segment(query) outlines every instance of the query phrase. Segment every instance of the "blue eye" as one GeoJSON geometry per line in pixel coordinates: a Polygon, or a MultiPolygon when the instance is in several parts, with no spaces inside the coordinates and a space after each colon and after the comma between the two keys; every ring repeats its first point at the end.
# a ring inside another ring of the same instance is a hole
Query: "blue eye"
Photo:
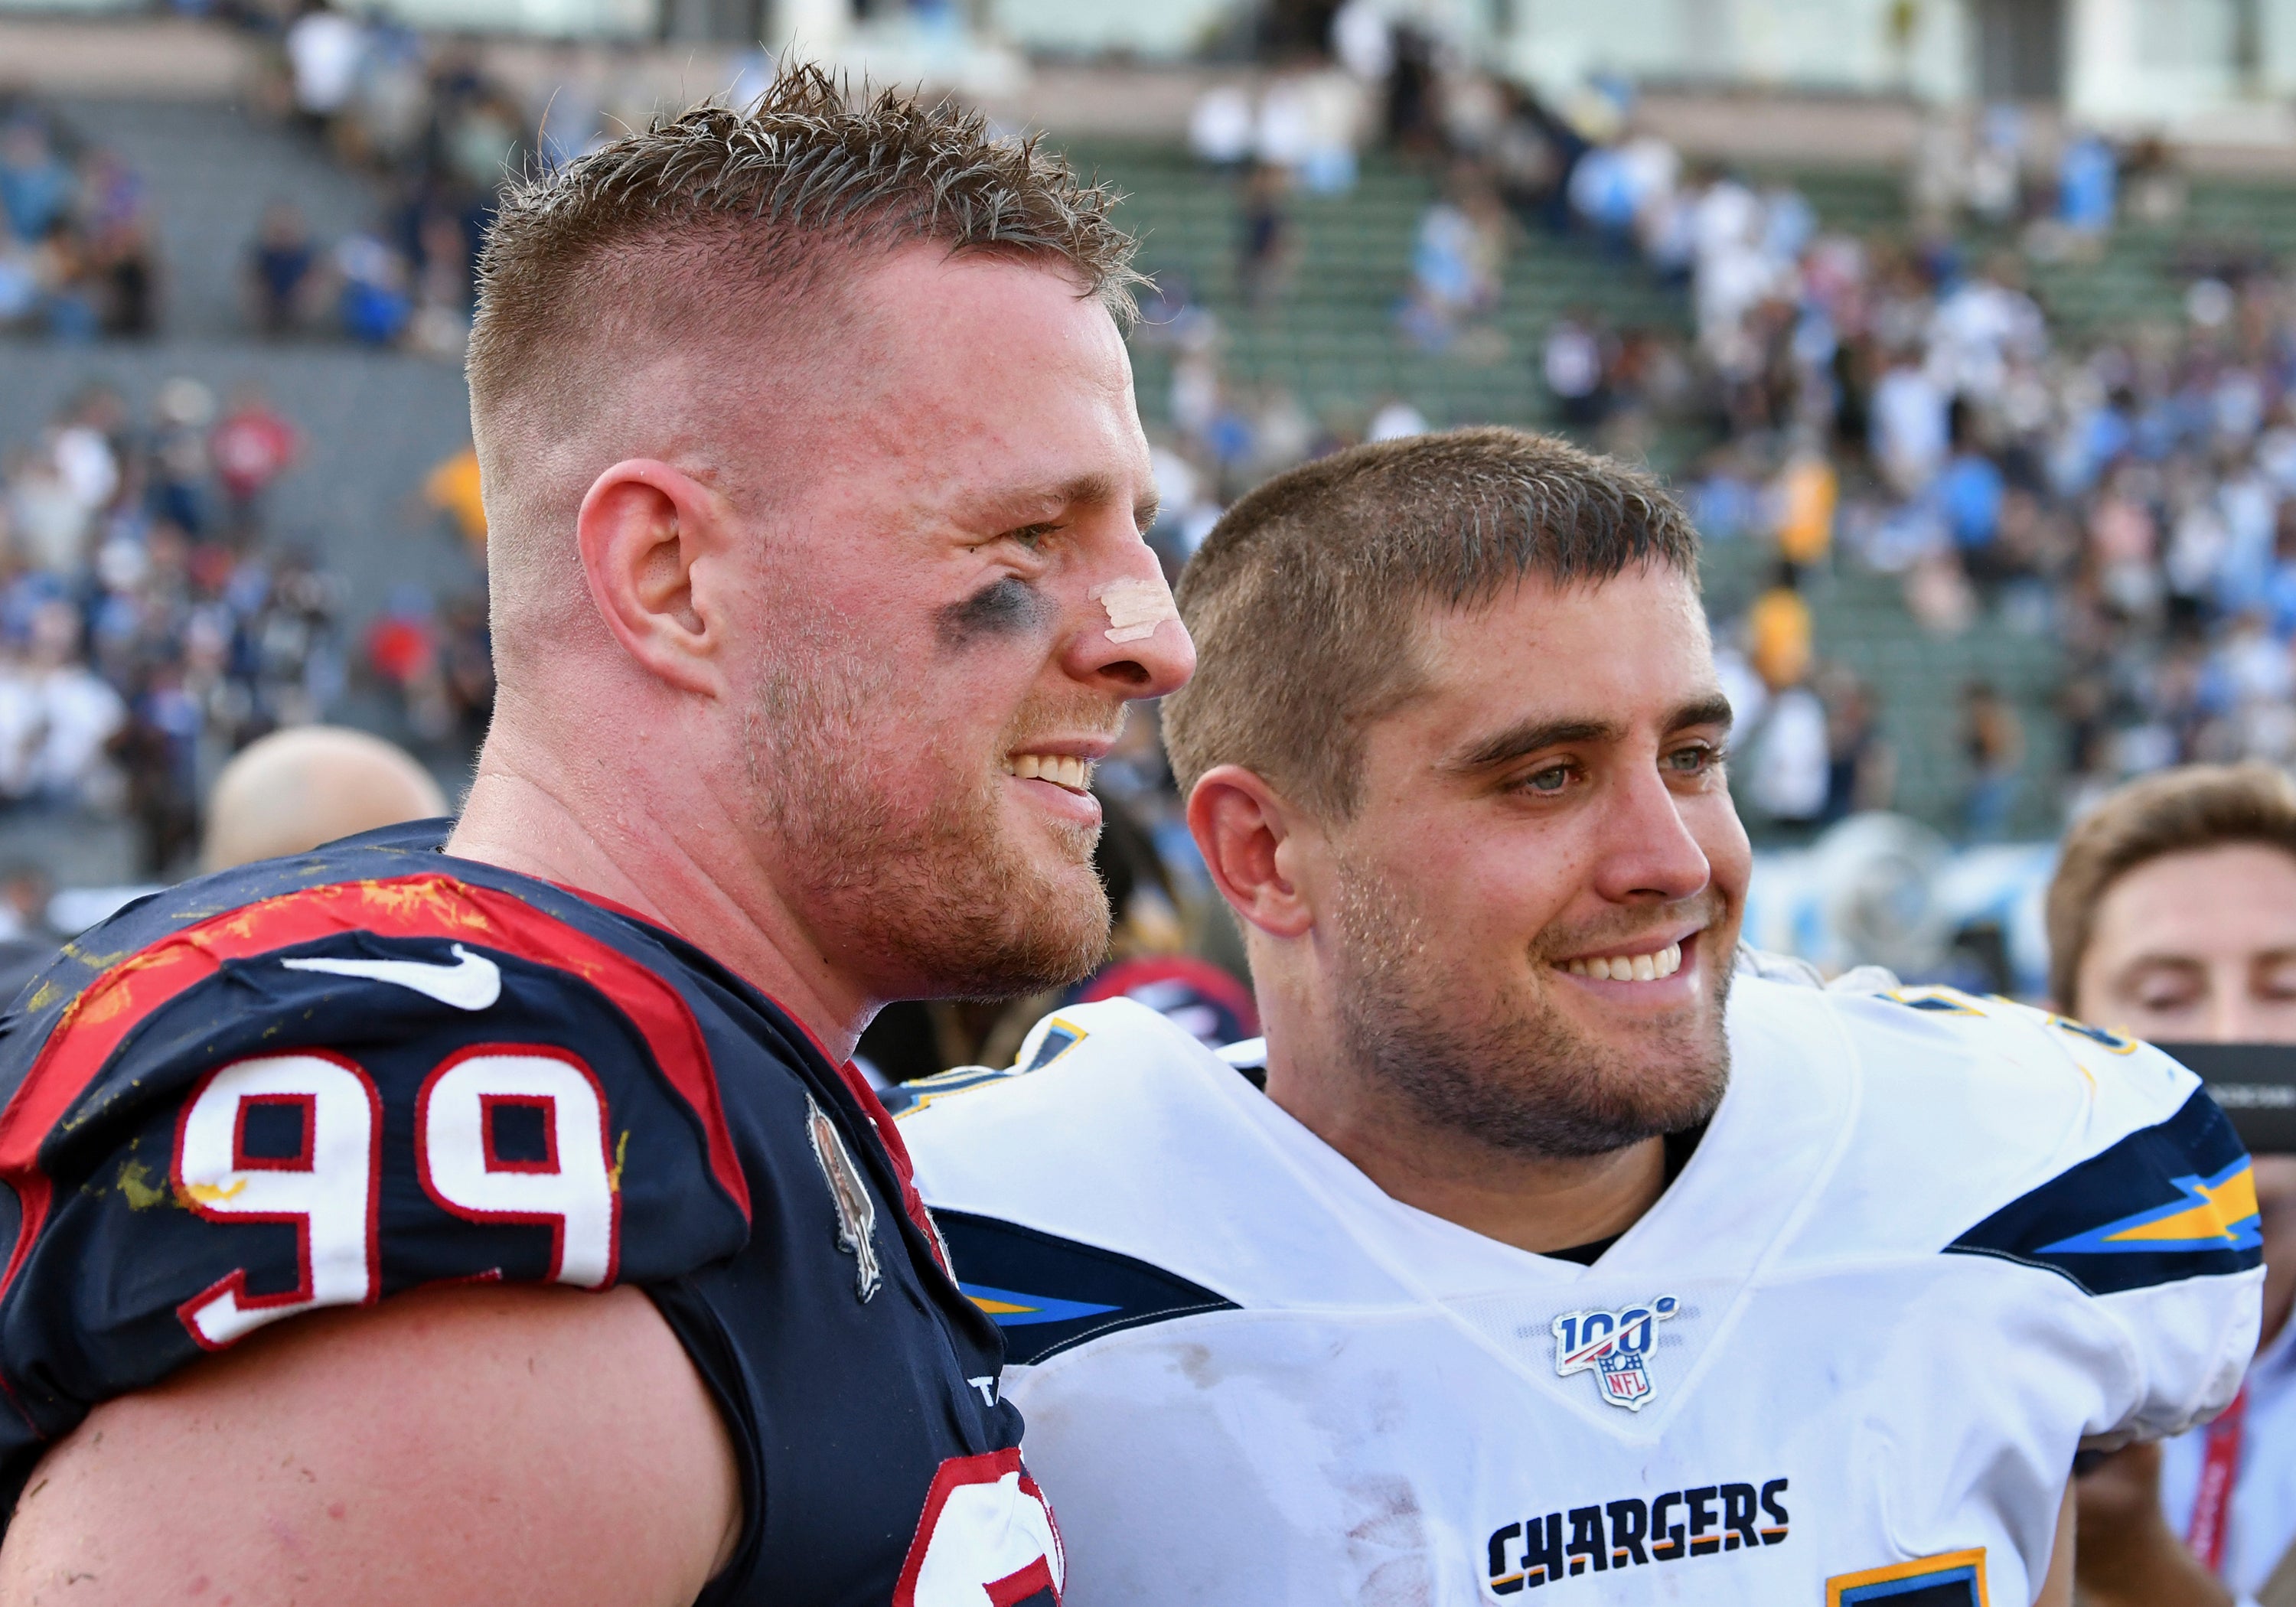
{"type": "Polygon", "coordinates": [[[1546,795],[1557,793],[1566,786],[1570,778],[1569,767],[1558,766],[1535,773],[1524,779],[1522,784],[1526,790],[1546,795]]]}

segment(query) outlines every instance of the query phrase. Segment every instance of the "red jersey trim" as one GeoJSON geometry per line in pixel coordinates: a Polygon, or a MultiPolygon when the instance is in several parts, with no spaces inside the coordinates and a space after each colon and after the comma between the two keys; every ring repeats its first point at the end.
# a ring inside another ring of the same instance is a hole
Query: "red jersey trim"
{"type": "Polygon", "coordinates": [[[1051,1548],[1015,1571],[996,1579],[973,1581],[991,1607],[1013,1607],[1034,1595],[1049,1592],[1057,1603],[1062,1599],[1065,1572],[1064,1541],[1049,1502],[1023,1464],[1020,1447],[1011,1446],[992,1452],[942,1461],[928,1490],[919,1521],[893,1594],[893,1607],[915,1607],[922,1570],[952,1496],[964,1486],[996,1486],[1007,1476],[1017,1476],[1017,1493],[1040,1506],[1046,1516],[1051,1548]]]}
{"type": "MultiPolygon", "coordinates": [[[[915,1185],[914,1164],[897,1124],[874,1091],[849,1059],[840,1060],[806,1021],[780,1000],[751,982],[748,984],[767,999],[837,1072],[870,1121],[896,1173],[906,1214],[922,1234],[943,1272],[954,1277],[945,1244],[915,1185]]],[[[579,899],[683,941],[690,941],[664,922],[603,894],[569,883],[553,881],[552,885],[579,899]]],[[[1250,1010],[1248,994],[1244,1008],[1250,1010]]]]}
{"type": "Polygon", "coordinates": [[[137,1025],[232,959],[245,958],[340,933],[365,931],[384,938],[452,938],[578,976],[604,992],[642,1033],[661,1070],[704,1125],[712,1174],[748,1218],[751,1209],[748,1186],[726,1124],[705,1038],[683,996],[661,976],[619,951],[510,894],[433,873],[326,885],[262,900],[185,928],[116,962],[78,996],[53,1026],[29,1073],[0,1115],[0,1176],[20,1196],[23,1215],[14,1250],[0,1283],[0,1295],[12,1284],[45,1220],[53,1185],[38,1168],[39,1146],[137,1025]]]}

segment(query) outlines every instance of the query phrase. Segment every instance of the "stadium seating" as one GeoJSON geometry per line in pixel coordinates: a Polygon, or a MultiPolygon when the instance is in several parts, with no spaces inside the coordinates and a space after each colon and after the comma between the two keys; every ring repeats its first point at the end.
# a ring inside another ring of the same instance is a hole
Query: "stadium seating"
{"type": "MultiPolygon", "coordinates": [[[[444,596],[469,589],[478,579],[464,551],[413,497],[430,467],[468,441],[467,402],[458,365],[451,361],[322,340],[266,343],[250,335],[240,302],[240,270],[263,208],[275,199],[294,202],[324,243],[378,223],[381,197],[364,177],[346,171],[301,133],[215,103],[66,99],[57,108],[84,139],[118,151],[143,179],[158,213],[163,267],[161,336],[154,341],[86,347],[25,340],[0,345],[0,446],[30,442],[72,394],[93,381],[118,389],[140,423],[163,380],[180,373],[202,381],[223,400],[242,381],[258,380],[279,411],[304,431],[308,458],[279,485],[270,525],[281,537],[308,548],[343,582],[352,632],[403,583],[413,582],[444,596]]],[[[342,712],[389,732],[395,714],[380,700],[342,712]]]]}
{"type": "MultiPolygon", "coordinates": [[[[1535,241],[1511,258],[1498,323],[1509,340],[1505,356],[1488,364],[1413,351],[1395,332],[1394,309],[1408,282],[1414,231],[1435,193],[1425,176],[1391,160],[1370,160],[1356,189],[1344,196],[1292,199],[1296,262],[1289,291],[1256,314],[1242,307],[1236,283],[1236,206],[1234,188],[1176,149],[1074,143],[1070,159],[1127,193],[1124,220],[1144,237],[1142,262],[1152,271],[1177,268],[1186,275],[1199,299],[1220,315],[1226,335],[1225,365],[1237,378],[1292,387],[1312,409],[1359,424],[1390,395],[1411,399],[1437,424],[1540,420],[1552,409],[1537,373],[1546,324],[1568,307],[1597,306],[1616,323],[1678,330],[1687,327],[1684,302],[1628,259],[1610,259],[1584,243],[1535,241]]],[[[1137,359],[1144,412],[1152,423],[1162,418],[1168,366],[1152,351],[1137,359]]]]}
{"type": "MultiPolygon", "coordinates": [[[[1240,382],[1288,386],[1314,414],[1357,427],[1389,396],[1408,399],[1438,425],[1489,421],[1560,428],[1538,367],[1546,327],[1569,307],[1593,307],[1613,326],[1686,332],[1690,315],[1684,292],[1660,284],[1644,265],[1587,239],[1527,231],[1511,251],[1498,321],[1507,348],[1493,361],[1416,352],[1398,334],[1393,314],[1408,276],[1414,230],[1436,191],[1427,176],[1390,158],[1373,157],[1347,196],[1292,198],[1297,259],[1288,291],[1257,311],[1243,305],[1235,272],[1239,228],[1235,187],[1173,148],[1077,142],[1066,147],[1072,160],[1128,193],[1125,219],[1145,236],[1142,261],[1150,271],[1178,269],[1223,326],[1222,368],[1240,382]]],[[[1996,616],[1950,640],[1926,635],[1906,611],[1897,581],[1845,563],[1810,587],[1820,652],[1855,669],[1877,689],[1885,734],[1898,753],[1898,807],[1950,829],[1966,773],[1959,742],[1959,687],[1972,677],[1988,679],[2012,697],[2027,727],[2026,783],[2011,824],[2019,835],[2051,836],[2059,824],[2055,782],[2063,757],[2054,703],[2061,661],[2047,630],[1996,616]]],[[[2296,215],[2279,189],[2223,180],[2194,185],[2186,217],[2174,225],[2128,224],[2100,258],[2037,266],[2031,281],[2060,340],[2078,345],[2147,322],[2174,322],[2194,266],[2296,249],[2296,215]]],[[[1795,183],[1828,226],[1863,234],[1905,228],[1902,184],[1893,172],[1827,169],[1760,175],[1795,183]]],[[[1751,598],[1767,562],[1767,544],[1751,538],[1710,545],[1707,586],[1718,619],[1729,619],[1751,598]]],[[[1143,414],[1152,427],[1166,420],[1171,362],[1162,350],[1136,353],[1143,414]]],[[[1657,431],[1649,456],[1661,472],[1682,471],[1707,442],[1700,430],[1677,426],[1657,431]]],[[[2002,242],[1974,233],[1965,243],[1973,254],[2002,242]]]]}
{"type": "MultiPolygon", "coordinates": [[[[277,538],[308,550],[341,584],[348,635],[355,642],[372,614],[407,581],[444,598],[472,589],[480,579],[463,547],[414,496],[430,467],[468,441],[467,404],[458,365],[432,357],[317,340],[270,344],[251,336],[240,305],[240,268],[263,207],[276,198],[295,202],[324,243],[376,223],[381,197],[363,177],[342,170],[308,136],[219,103],[66,99],[57,108],[84,140],[117,151],[144,183],[158,217],[162,269],[160,335],[155,340],[86,346],[30,339],[0,340],[0,450],[32,442],[71,397],[93,382],[116,389],[141,426],[163,381],[178,374],[198,379],[224,401],[238,383],[253,379],[306,439],[305,460],[276,487],[268,523],[277,538]]],[[[40,863],[65,885],[114,883],[135,861],[128,822],[18,810],[0,823],[0,861],[40,863]]],[[[359,683],[334,716],[404,739],[407,733],[397,701],[359,683]]]]}
{"type": "MultiPolygon", "coordinates": [[[[463,555],[408,508],[408,493],[466,435],[461,378],[450,362],[316,341],[267,347],[249,337],[239,303],[239,266],[262,207],[274,198],[294,201],[325,242],[374,223],[381,197],[300,134],[218,105],[74,100],[61,109],[85,135],[120,151],[148,184],[159,214],[166,269],[164,336],[147,345],[86,349],[11,341],[0,400],[0,441],[27,441],[92,372],[143,407],[162,378],[189,373],[220,392],[258,375],[283,412],[304,424],[311,441],[310,468],[281,486],[275,528],[312,545],[346,583],[357,617],[408,578],[449,593],[471,583],[463,555]]],[[[1175,148],[1097,142],[1070,143],[1071,158],[1128,193],[1125,220],[1145,236],[1144,266],[1181,271],[1223,325],[1223,368],[1238,381],[1288,387],[1317,416],[1356,429],[1388,398],[1407,398],[1438,425],[1492,420],[1554,427],[1557,418],[1538,369],[1546,329],[1565,308],[1593,307],[1613,326],[1687,332],[1687,300],[1636,261],[1586,239],[1527,233],[1511,253],[1497,323],[1505,348],[1476,357],[1415,351],[1398,334],[1393,313],[1407,281],[1414,231],[1435,189],[1426,174],[1389,157],[1370,158],[1352,193],[1291,200],[1296,258],[1288,290],[1255,312],[1238,291],[1236,189],[1175,148]]],[[[1963,778],[1956,688],[1980,675],[2005,688],[2026,717],[2029,783],[2013,825],[2032,836],[2054,830],[2059,744],[2051,708],[2058,662],[2052,640],[1995,617],[1951,641],[1924,636],[1904,609],[1895,581],[1845,565],[1811,586],[1820,652],[1857,669],[1878,688],[1885,731],[1899,754],[1899,806],[1948,826],[1963,778]]],[[[2194,185],[2186,217],[2177,225],[2126,224],[2098,260],[2038,265],[2031,279],[2062,340],[2177,319],[2194,267],[2296,250],[2296,212],[2273,187],[2219,180],[2194,185]]],[[[1863,232],[1903,226],[1902,190],[1893,173],[1803,170],[1791,176],[1829,225],[1863,232]]],[[[1765,544],[1751,538],[1711,545],[1707,584],[1718,618],[1729,619],[1751,597],[1765,565],[1765,544]]],[[[1144,342],[1136,356],[1144,416],[1155,427],[1168,414],[1170,356],[1144,342]]],[[[1661,471],[1684,470],[1706,443],[1701,431],[1676,424],[1658,430],[1648,449],[1661,471]]]]}

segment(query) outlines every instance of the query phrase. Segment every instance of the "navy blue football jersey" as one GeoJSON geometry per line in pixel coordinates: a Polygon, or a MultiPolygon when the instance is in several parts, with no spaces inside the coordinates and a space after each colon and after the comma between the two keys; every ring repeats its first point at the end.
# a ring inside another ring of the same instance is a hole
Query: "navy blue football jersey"
{"type": "Polygon", "coordinates": [[[0,1023],[0,1512],[9,1508],[45,1448],[102,1401],[139,1390],[269,1324],[428,1285],[493,1279],[643,1288],[673,1328],[722,1409],[742,1470],[745,1519],[740,1548],[703,1603],[943,1607],[1057,1602],[1063,1564],[1049,1508],[1019,1459],[1020,1414],[997,1397],[998,1331],[956,1287],[891,1125],[864,1086],[766,996],[674,934],[556,886],[439,853],[447,823],[430,821],[207,878],[142,901],[74,942],[0,1023]]]}

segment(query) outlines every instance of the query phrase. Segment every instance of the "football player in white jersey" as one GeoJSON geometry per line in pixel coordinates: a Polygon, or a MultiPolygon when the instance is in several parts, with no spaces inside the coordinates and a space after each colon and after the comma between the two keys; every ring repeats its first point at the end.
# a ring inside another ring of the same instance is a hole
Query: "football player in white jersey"
{"type": "Polygon", "coordinates": [[[1165,724],[1196,843],[1245,931],[1266,1043],[1218,1056],[1142,1007],[1111,1002],[1048,1017],[1010,1075],[939,1078],[904,1127],[969,1293],[1004,1324],[1029,1457],[1063,1514],[1070,1607],[1286,1607],[1544,1600],[1744,1607],[2012,1607],[2068,1597],[2063,1494],[2077,1450],[2175,1433],[2223,1407],[2255,1342],[2259,1279],[2248,1159],[2192,1075],[2144,1045],[2019,1006],[1931,989],[1860,995],[1733,973],[1751,855],[1722,776],[1727,722],[1697,594],[1695,536],[1649,478],[1539,437],[1488,429],[1364,447],[1280,475],[1232,508],[1192,564],[1179,594],[1201,666],[1165,724]]]}

